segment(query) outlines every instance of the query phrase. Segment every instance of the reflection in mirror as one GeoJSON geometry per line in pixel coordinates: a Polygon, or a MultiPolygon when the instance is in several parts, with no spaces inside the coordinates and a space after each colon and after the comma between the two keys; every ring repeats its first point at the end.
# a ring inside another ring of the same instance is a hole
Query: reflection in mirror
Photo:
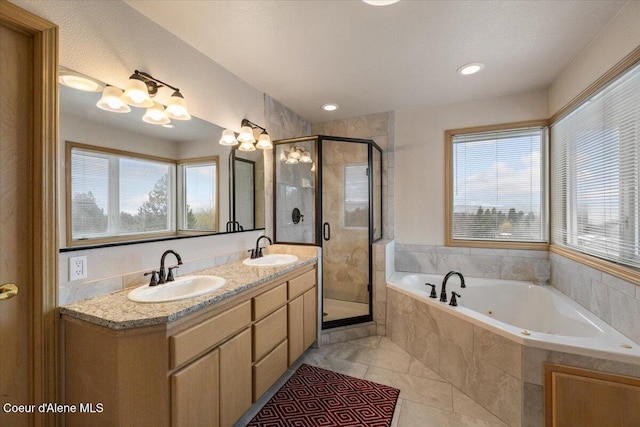
{"type": "Polygon", "coordinates": [[[231,174],[232,178],[230,184],[231,190],[231,220],[227,227],[237,230],[265,228],[264,184],[264,150],[244,151],[234,148],[230,156],[231,174]]]}
{"type": "MultiPolygon", "coordinates": [[[[151,179],[146,172],[146,168],[135,162],[142,158],[161,159],[176,166],[168,179],[181,189],[172,195],[176,207],[169,209],[167,215],[169,223],[162,227],[165,235],[202,234],[224,231],[224,225],[230,220],[229,189],[229,163],[217,161],[215,166],[208,162],[215,158],[228,159],[229,148],[221,146],[218,141],[222,128],[197,118],[187,121],[171,121],[171,128],[146,123],[141,120],[146,109],[132,107],[130,113],[118,114],[97,108],[96,104],[101,98],[101,92],[85,92],[61,85],[60,89],[60,169],[65,177],[72,164],[71,156],[67,162],[68,141],[93,147],[91,151],[95,158],[95,152],[127,153],[130,174],[128,178],[113,179],[107,187],[113,201],[95,202],[109,221],[104,226],[108,231],[122,222],[123,215],[134,216],[152,200],[155,183],[149,188],[142,188],[141,181],[151,179]],[[128,205],[118,206],[114,201],[123,197],[114,191],[118,187],[127,189],[128,205]],[[190,193],[197,196],[190,198],[184,190],[185,185],[190,193]],[[182,191],[183,200],[177,196],[182,191]]],[[[104,241],[105,237],[81,233],[66,242],[61,242],[61,247],[82,244],[92,244],[104,241]]],[[[71,236],[74,229],[74,220],[81,221],[77,215],[82,213],[67,214],[63,209],[60,217],[67,217],[67,221],[61,221],[61,236],[71,236]]],[[[82,197],[75,193],[74,184],[81,182],[68,173],[70,182],[60,187],[61,199],[71,201],[76,197],[82,197]]],[[[142,226],[129,224],[121,237],[107,237],[108,242],[144,238],[134,231],[142,226]]],[[[254,226],[245,226],[244,230],[265,226],[254,218],[254,226]]],[[[87,175],[88,182],[98,182],[97,178],[87,175]]],[[[263,192],[256,206],[264,204],[263,192]]],[[[87,167],[95,173],[97,169],[92,166],[87,167]]],[[[263,175],[256,166],[255,173],[263,175]]],[[[62,208],[72,203],[61,203],[62,208]]],[[[91,194],[96,200],[99,194],[91,194]]],[[[113,158],[110,164],[115,165],[113,158]]]]}

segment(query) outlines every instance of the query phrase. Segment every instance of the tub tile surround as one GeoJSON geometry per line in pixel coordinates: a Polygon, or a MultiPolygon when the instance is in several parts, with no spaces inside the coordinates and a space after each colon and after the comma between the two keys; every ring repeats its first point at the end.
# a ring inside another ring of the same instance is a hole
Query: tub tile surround
{"type": "Polygon", "coordinates": [[[386,329],[387,337],[422,363],[509,425],[520,426],[522,421],[521,359],[521,350],[519,345],[475,326],[439,309],[430,307],[424,303],[391,289],[387,289],[387,310],[386,329]]]}
{"type": "Polygon", "coordinates": [[[551,285],[552,285],[636,343],[640,345],[640,287],[631,283],[577,262],[557,254],[550,253],[551,271],[551,285]]]}
{"type": "Polygon", "coordinates": [[[395,264],[395,270],[405,272],[446,274],[449,270],[457,270],[468,276],[475,277],[531,281],[535,283],[546,283],[551,276],[549,256],[548,251],[495,249],[456,247],[404,244],[396,243],[395,264]]]}

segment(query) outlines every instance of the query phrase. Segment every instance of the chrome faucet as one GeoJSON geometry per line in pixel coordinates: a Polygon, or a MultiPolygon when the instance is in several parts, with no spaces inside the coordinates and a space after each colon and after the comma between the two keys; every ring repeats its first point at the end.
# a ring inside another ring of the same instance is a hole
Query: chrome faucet
{"type": "Polygon", "coordinates": [[[449,271],[445,276],[443,280],[441,290],[440,297],[440,301],[443,302],[447,302],[447,300],[446,285],[449,278],[453,275],[458,275],[460,279],[461,283],[461,288],[465,288],[466,287],[464,278],[462,274],[460,272],[456,271],[449,271]]]}
{"type": "Polygon", "coordinates": [[[174,281],[173,270],[177,268],[180,265],[182,265],[182,261],[181,257],[178,253],[173,250],[167,250],[162,254],[160,268],[158,274],[158,279],[157,283],[162,284],[168,282],[174,281]],[[170,267],[168,268],[168,272],[165,278],[165,259],[168,254],[173,254],[176,258],[178,262],[176,266],[170,267]]]}
{"type": "Polygon", "coordinates": [[[262,239],[266,239],[269,243],[269,244],[273,244],[271,239],[267,236],[263,235],[257,238],[255,250],[253,249],[249,250],[251,259],[259,258],[263,256],[263,251],[264,247],[259,247],[259,244],[262,239]]]}

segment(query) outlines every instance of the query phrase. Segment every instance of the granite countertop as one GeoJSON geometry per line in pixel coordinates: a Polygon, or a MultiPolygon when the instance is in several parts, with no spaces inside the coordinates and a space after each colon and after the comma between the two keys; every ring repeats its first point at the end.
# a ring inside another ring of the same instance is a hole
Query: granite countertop
{"type": "Polygon", "coordinates": [[[288,265],[276,267],[253,267],[244,265],[241,261],[233,262],[195,273],[199,275],[216,275],[226,279],[225,285],[215,291],[201,296],[178,301],[162,303],[139,303],[131,301],[126,297],[132,288],[73,303],[59,308],[62,314],[116,330],[128,329],[169,323],[188,315],[208,306],[219,303],[231,297],[303,266],[311,264],[317,261],[317,257],[305,257],[299,256],[296,262],[288,265]]]}

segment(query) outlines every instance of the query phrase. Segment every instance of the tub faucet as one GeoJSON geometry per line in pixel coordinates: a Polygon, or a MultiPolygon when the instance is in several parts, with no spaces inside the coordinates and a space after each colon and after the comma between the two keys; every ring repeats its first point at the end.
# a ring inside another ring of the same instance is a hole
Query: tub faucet
{"type": "Polygon", "coordinates": [[[173,250],[167,250],[162,254],[161,259],[161,263],[160,268],[158,274],[158,279],[157,284],[163,284],[167,282],[174,281],[173,273],[172,270],[178,267],[178,265],[182,265],[182,261],[181,257],[178,253],[173,250]],[[165,259],[168,254],[172,254],[177,258],[178,264],[174,267],[170,267],[168,273],[165,278],[165,259]]]}
{"type": "Polygon", "coordinates": [[[446,285],[449,278],[453,275],[458,275],[460,279],[461,283],[461,288],[465,288],[466,287],[464,278],[462,274],[460,272],[456,271],[449,271],[445,276],[443,280],[441,290],[440,297],[440,301],[443,302],[447,302],[447,300],[446,285]]]}
{"type": "Polygon", "coordinates": [[[262,239],[266,239],[269,243],[269,244],[273,244],[271,239],[267,236],[265,235],[261,235],[257,240],[255,249],[253,249],[249,250],[251,259],[259,258],[263,256],[263,251],[264,247],[259,247],[259,244],[262,239]]]}

